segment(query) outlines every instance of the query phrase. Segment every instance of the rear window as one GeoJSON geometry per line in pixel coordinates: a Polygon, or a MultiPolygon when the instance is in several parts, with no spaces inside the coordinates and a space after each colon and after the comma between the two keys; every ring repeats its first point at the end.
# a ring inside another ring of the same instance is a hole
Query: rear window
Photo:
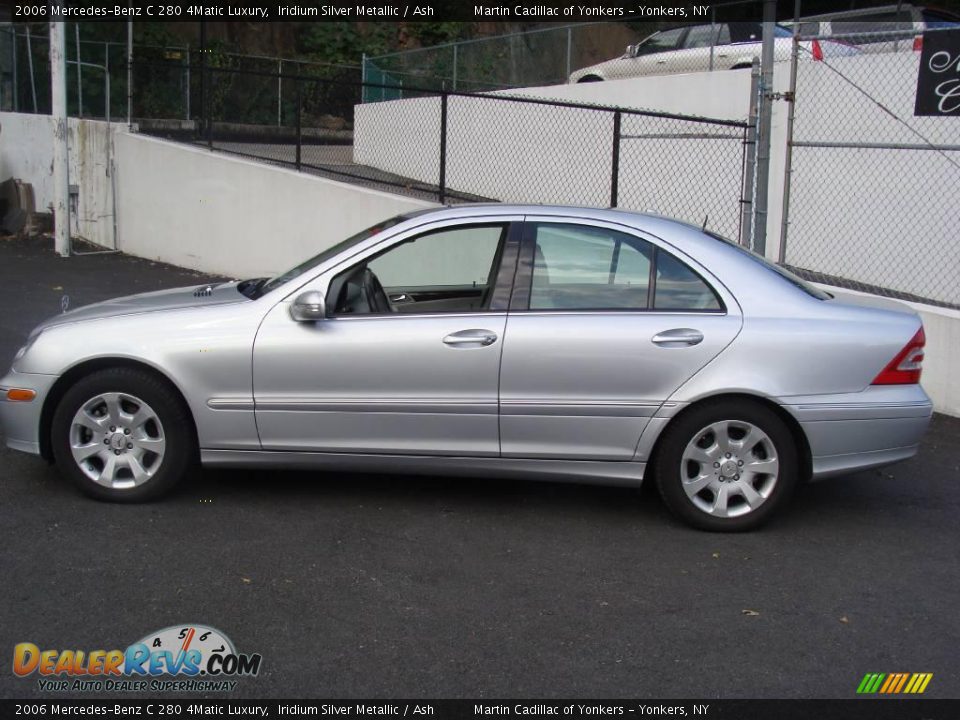
{"type": "Polygon", "coordinates": [[[710,231],[703,231],[709,236],[734,248],[752,260],[818,300],[827,300],[831,298],[829,294],[819,289],[783,267],[771,262],[757,253],[731,240],[710,231]]]}
{"type": "Polygon", "coordinates": [[[926,10],[921,14],[926,28],[943,28],[960,26],[960,16],[953,15],[945,12],[926,10]]]}

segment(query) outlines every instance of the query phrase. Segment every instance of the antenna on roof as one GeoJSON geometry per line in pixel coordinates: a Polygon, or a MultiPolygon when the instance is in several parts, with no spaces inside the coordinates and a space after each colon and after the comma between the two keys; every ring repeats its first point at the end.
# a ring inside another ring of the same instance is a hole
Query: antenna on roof
{"type": "Polygon", "coordinates": [[[702,228],[702,231],[706,231],[707,227],[708,219],[708,214],[705,216],[702,228]]]}

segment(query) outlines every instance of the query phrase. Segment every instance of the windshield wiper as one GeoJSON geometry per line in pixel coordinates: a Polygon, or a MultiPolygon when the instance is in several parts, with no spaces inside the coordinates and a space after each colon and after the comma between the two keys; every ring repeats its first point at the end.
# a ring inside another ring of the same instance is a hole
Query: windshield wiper
{"type": "Polygon", "coordinates": [[[264,277],[245,280],[241,282],[236,286],[238,291],[250,299],[255,299],[259,296],[259,292],[269,278],[264,277]]]}

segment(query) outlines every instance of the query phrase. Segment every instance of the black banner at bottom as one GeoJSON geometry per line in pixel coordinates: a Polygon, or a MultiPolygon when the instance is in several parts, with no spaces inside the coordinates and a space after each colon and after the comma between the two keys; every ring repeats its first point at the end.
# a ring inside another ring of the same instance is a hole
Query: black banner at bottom
{"type": "Polygon", "coordinates": [[[461,720],[507,716],[516,720],[627,718],[701,718],[713,720],[817,720],[837,718],[853,720],[953,720],[960,717],[960,700],[893,699],[817,700],[528,700],[264,700],[201,700],[189,698],[156,700],[0,700],[0,717],[215,717],[276,718],[335,717],[359,720],[370,718],[438,718],[442,720],[461,720]]]}

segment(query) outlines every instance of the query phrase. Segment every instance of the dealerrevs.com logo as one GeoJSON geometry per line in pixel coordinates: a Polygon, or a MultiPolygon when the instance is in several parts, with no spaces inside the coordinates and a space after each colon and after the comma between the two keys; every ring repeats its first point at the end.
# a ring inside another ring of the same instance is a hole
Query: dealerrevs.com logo
{"type": "Polygon", "coordinates": [[[209,626],[193,624],[169,627],[146,636],[124,649],[102,650],[44,649],[30,642],[19,643],[14,647],[13,672],[20,677],[38,676],[38,689],[45,691],[94,691],[117,692],[166,691],[232,691],[241,677],[257,676],[262,660],[262,655],[238,653],[230,639],[223,633],[209,626]]]}

